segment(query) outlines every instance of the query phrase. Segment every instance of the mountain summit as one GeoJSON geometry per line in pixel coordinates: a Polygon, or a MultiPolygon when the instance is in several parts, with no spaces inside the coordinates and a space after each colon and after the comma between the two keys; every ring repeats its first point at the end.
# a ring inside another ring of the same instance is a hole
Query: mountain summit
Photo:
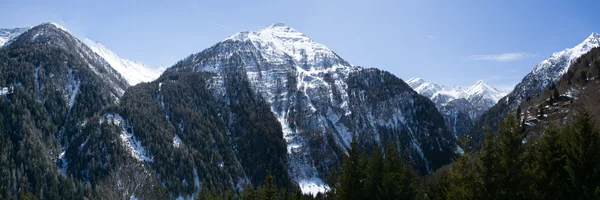
{"type": "MultiPolygon", "coordinates": [[[[245,80],[254,93],[258,94],[267,104],[280,125],[282,135],[287,147],[286,168],[292,180],[298,184],[305,193],[315,193],[327,190],[329,186],[323,181],[329,178],[333,166],[340,165],[355,132],[364,148],[371,149],[375,146],[393,142],[399,146],[403,154],[409,155],[411,162],[423,173],[431,172],[450,161],[456,148],[454,138],[445,125],[443,117],[429,100],[415,92],[403,81],[390,73],[376,69],[367,69],[351,65],[323,44],[317,43],[302,33],[281,23],[277,23],[256,31],[248,31],[237,33],[201,52],[190,56],[165,71],[162,77],[168,77],[172,74],[191,72],[210,72],[216,74],[210,81],[210,88],[214,90],[215,98],[228,100],[227,105],[235,105],[238,93],[234,87],[236,81],[245,80]]],[[[223,121],[229,121],[232,115],[228,113],[222,113],[223,121]]],[[[254,181],[263,177],[249,177],[254,181]]]]}
{"type": "Polygon", "coordinates": [[[511,112],[516,110],[518,106],[529,98],[537,96],[547,87],[559,79],[564,74],[568,71],[572,64],[576,62],[578,58],[587,53],[592,49],[600,46],[600,34],[596,33],[591,33],[588,37],[574,47],[565,49],[559,52],[555,52],[548,58],[537,64],[533,70],[522,79],[509,94],[504,97],[495,105],[486,112],[481,117],[469,134],[476,140],[482,141],[484,129],[489,126],[494,132],[499,126],[500,121],[507,117],[511,112]]]}
{"type": "MultiPolygon", "coordinates": [[[[562,75],[567,72],[571,64],[584,54],[588,52],[592,49],[600,46],[600,34],[593,32],[595,33],[590,34],[586,39],[579,44],[571,48],[568,48],[562,51],[553,53],[550,57],[546,59],[541,62],[533,69],[532,74],[535,78],[541,79],[556,80],[562,75]]],[[[539,89],[542,90],[543,88],[539,89]]]]}
{"type": "Polygon", "coordinates": [[[347,63],[331,50],[324,45],[315,42],[304,34],[282,23],[277,23],[257,31],[246,31],[235,34],[224,41],[241,41],[253,43],[254,48],[261,49],[263,57],[270,62],[282,62],[289,57],[300,67],[305,70],[316,69],[321,70],[337,64],[348,65],[347,63]]]}

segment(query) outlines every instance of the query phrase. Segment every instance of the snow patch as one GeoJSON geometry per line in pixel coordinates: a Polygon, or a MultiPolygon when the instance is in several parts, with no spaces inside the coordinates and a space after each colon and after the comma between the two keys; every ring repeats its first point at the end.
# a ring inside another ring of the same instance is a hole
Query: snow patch
{"type": "Polygon", "coordinates": [[[107,61],[109,65],[125,78],[130,85],[135,85],[142,82],[149,82],[159,77],[166,68],[160,67],[151,67],[140,62],[132,61],[125,59],[120,58],[117,54],[113,52],[101,44],[97,42],[95,42],[88,38],[82,40],[92,51],[107,61]]]}
{"type": "Polygon", "coordinates": [[[119,136],[123,144],[132,157],[139,161],[144,162],[153,162],[152,156],[148,154],[148,151],[143,147],[141,141],[137,140],[133,133],[133,126],[126,126],[124,119],[120,115],[116,114],[105,114],[104,119],[108,122],[118,126],[123,127],[119,136]],[[130,133],[127,129],[131,129],[130,133]]]}
{"type": "Polygon", "coordinates": [[[464,150],[458,145],[456,145],[456,150],[460,155],[464,155],[464,150]]]}
{"type": "Polygon", "coordinates": [[[60,170],[63,175],[66,175],[67,171],[68,163],[67,158],[66,160],[65,155],[66,151],[64,149],[59,155],[58,160],[59,158],[59,163],[61,164],[60,166],[60,170]]]}
{"type": "Polygon", "coordinates": [[[319,193],[324,193],[330,190],[330,187],[326,184],[320,179],[316,178],[310,178],[312,179],[308,179],[300,180],[298,183],[303,194],[309,194],[315,196],[319,193]]]}
{"type": "Polygon", "coordinates": [[[178,135],[176,134],[175,133],[173,140],[173,145],[175,148],[179,148],[182,142],[178,135]]]}
{"type": "Polygon", "coordinates": [[[69,100],[69,110],[71,110],[71,109],[74,104],[75,98],[79,91],[80,86],[80,82],[78,79],[77,81],[70,83],[72,92],[70,97],[69,100]]]}

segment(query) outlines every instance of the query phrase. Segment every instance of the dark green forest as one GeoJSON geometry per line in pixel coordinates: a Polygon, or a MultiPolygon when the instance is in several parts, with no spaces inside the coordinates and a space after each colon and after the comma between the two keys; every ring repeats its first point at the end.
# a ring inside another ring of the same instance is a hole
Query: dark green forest
{"type": "MultiPolygon", "coordinates": [[[[573,121],[565,125],[550,124],[538,139],[526,140],[524,124],[514,116],[510,116],[502,122],[497,133],[488,133],[484,142],[482,151],[466,152],[449,165],[442,168],[432,174],[419,177],[413,168],[402,155],[398,155],[397,146],[390,145],[368,154],[360,150],[357,139],[353,141],[341,169],[334,181],[334,186],[328,193],[310,196],[275,188],[269,175],[264,185],[256,188],[248,184],[239,196],[230,194],[221,195],[204,188],[198,199],[230,199],[234,198],[247,199],[420,199],[424,200],[485,199],[600,199],[600,130],[593,118],[586,110],[578,110],[573,121]]],[[[462,143],[469,143],[463,138],[462,143]]]]}

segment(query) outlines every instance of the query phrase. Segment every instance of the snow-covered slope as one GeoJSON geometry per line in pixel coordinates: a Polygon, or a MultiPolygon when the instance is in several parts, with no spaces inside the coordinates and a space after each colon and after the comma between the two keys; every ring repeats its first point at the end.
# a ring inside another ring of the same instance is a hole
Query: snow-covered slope
{"type": "Polygon", "coordinates": [[[410,78],[407,82],[416,92],[429,98],[434,102],[444,117],[447,125],[454,134],[456,136],[460,136],[468,131],[479,117],[482,114],[496,103],[501,98],[508,93],[490,86],[482,80],[477,81],[475,84],[467,88],[456,87],[448,87],[428,82],[420,78],[410,78]]]}
{"type": "Polygon", "coordinates": [[[528,74],[524,77],[522,81],[515,86],[515,88],[508,96],[511,103],[511,107],[514,107],[521,103],[527,97],[539,94],[549,84],[555,81],[567,71],[573,62],[574,62],[582,55],[588,52],[592,49],[600,46],[600,34],[596,33],[593,33],[584,40],[584,41],[572,48],[568,48],[559,52],[555,52],[548,58],[542,61],[528,74]]]}
{"type": "Polygon", "coordinates": [[[238,33],[231,36],[225,40],[240,41],[248,41],[254,44],[255,46],[263,51],[263,56],[267,61],[274,62],[279,62],[284,61],[290,56],[297,65],[304,70],[322,70],[342,61],[336,54],[325,46],[314,41],[302,33],[282,23],[277,23],[258,31],[247,31],[238,33]]]}
{"type": "MultiPolygon", "coordinates": [[[[488,108],[492,106],[501,98],[507,94],[507,92],[502,90],[497,89],[480,80],[473,85],[467,88],[455,87],[448,87],[429,82],[426,81],[420,78],[412,78],[407,81],[407,84],[413,88],[416,92],[429,98],[437,104],[435,105],[441,106],[446,104],[451,101],[456,99],[463,98],[474,104],[477,104],[476,100],[483,99],[487,101],[493,102],[493,104],[488,106],[488,108]]],[[[486,107],[485,104],[481,106],[486,107]]]]}
{"type": "Polygon", "coordinates": [[[6,44],[11,40],[25,32],[31,28],[29,27],[27,28],[23,28],[5,29],[0,29],[0,47],[4,46],[6,44]]]}
{"type": "Polygon", "coordinates": [[[148,82],[153,80],[160,76],[165,69],[161,67],[151,67],[140,62],[127,60],[121,58],[116,54],[101,44],[97,42],[95,42],[88,38],[82,40],[90,49],[103,58],[117,71],[125,78],[130,85],[135,85],[141,82],[148,82]]]}
{"type": "Polygon", "coordinates": [[[496,102],[501,98],[507,94],[507,92],[492,87],[480,79],[476,84],[470,87],[463,91],[463,93],[461,97],[468,99],[472,99],[478,96],[481,96],[482,98],[491,100],[494,102],[496,102]]]}
{"type": "Polygon", "coordinates": [[[591,35],[587,37],[584,41],[572,48],[568,48],[562,51],[553,53],[550,57],[544,60],[537,65],[531,73],[535,75],[535,78],[540,79],[556,80],[565,73],[567,72],[571,64],[584,54],[588,52],[592,49],[600,45],[600,34],[596,33],[592,33],[591,35]]]}
{"type": "MultiPolygon", "coordinates": [[[[357,133],[362,145],[384,144],[391,141],[396,142],[403,152],[410,156],[412,162],[423,172],[430,172],[450,161],[455,147],[454,139],[443,122],[443,118],[432,103],[412,90],[405,82],[387,72],[375,69],[368,69],[352,66],[327,47],[314,41],[296,30],[281,23],[278,23],[256,31],[238,33],[199,53],[191,55],[166,71],[164,76],[172,72],[188,72],[199,71],[216,73],[211,86],[215,96],[220,99],[228,99],[228,80],[235,76],[238,80],[247,78],[253,88],[271,106],[271,110],[281,124],[283,136],[287,143],[288,154],[287,163],[289,174],[305,193],[311,193],[328,190],[328,186],[324,182],[327,178],[332,166],[339,165],[351,140],[352,133],[357,133]]],[[[230,117],[225,113],[222,117],[225,122],[230,117]]]]}
{"type": "Polygon", "coordinates": [[[509,94],[504,97],[488,111],[482,115],[474,129],[470,131],[470,135],[475,138],[482,138],[485,127],[490,127],[495,131],[499,125],[499,122],[505,118],[528,98],[537,96],[550,84],[558,80],[562,75],[566,73],[571,65],[582,55],[588,52],[592,49],[600,46],[600,34],[596,33],[592,33],[584,40],[579,44],[572,48],[568,48],[559,52],[555,52],[548,58],[537,64],[533,70],[522,79],[509,94]]]}

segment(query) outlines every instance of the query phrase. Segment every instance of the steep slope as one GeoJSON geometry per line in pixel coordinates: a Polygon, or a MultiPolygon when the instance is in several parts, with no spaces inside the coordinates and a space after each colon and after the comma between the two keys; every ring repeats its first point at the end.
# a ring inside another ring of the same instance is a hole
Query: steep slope
{"type": "Polygon", "coordinates": [[[135,85],[142,82],[149,82],[159,77],[165,69],[161,67],[159,68],[154,68],[137,61],[132,61],[125,59],[121,58],[116,54],[101,44],[90,39],[86,38],[83,41],[91,50],[106,60],[111,66],[114,69],[122,75],[127,81],[131,85],[135,85]]]}
{"type": "Polygon", "coordinates": [[[0,29],[0,47],[4,46],[5,45],[11,40],[15,38],[29,29],[30,28],[15,28],[13,29],[0,29]]]}
{"type": "MultiPolygon", "coordinates": [[[[127,90],[120,104],[112,115],[121,118],[127,131],[139,146],[144,148],[139,151],[143,161],[154,170],[172,198],[180,197],[193,198],[201,186],[221,192],[241,189],[244,184],[249,183],[260,186],[269,171],[273,175],[278,186],[293,189],[285,164],[286,149],[280,125],[264,100],[251,89],[247,79],[240,76],[225,77],[223,84],[223,96],[215,96],[213,86],[221,83],[214,82],[213,73],[194,73],[174,72],[164,75],[151,83],[141,83],[127,90]]],[[[226,68],[236,74],[236,64],[226,68]]]]}
{"type": "Polygon", "coordinates": [[[0,49],[0,86],[9,89],[0,98],[0,123],[2,144],[2,153],[0,163],[4,180],[0,181],[0,198],[22,198],[18,195],[30,193],[39,198],[60,199],[74,199],[93,198],[112,199],[121,198],[138,188],[138,194],[145,197],[152,196],[157,197],[162,196],[161,184],[149,181],[130,186],[118,186],[123,182],[144,177],[154,177],[140,163],[126,153],[125,146],[117,134],[122,127],[112,123],[104,123],[99,116],[102,110],[117,102],[128,85],[105,61],[94,53],[65,29],[50,22],[33,27],[16,37],[11,39],[8,44],[0,49]],[[83,187],[87,183],[92,187],[83,187]],[[14,176],[4,176],[10,173],[14,176]]]}
{"type": "Polygon", "coordinates": [[[538,130],[544,129],[547,124],[552,122],[562,124],[569,122],[580,109],[586,109],[594,116],[596,121],[600,121],[600,106],[598,106],[598,100],[600,97],[600,48],[594,48],[577,59],[561,77],[556,82],[556,84],[552,84],[537,96],[525,101],[519,106],[521,111],[519,115],[521,119],[528,128],[529,133],[528,137],[538,137],[537,133],[542,133],[538,130]]]}
{"type": "Polygon", "coordinates": [[[32,28],[15,38],[11,40],[7,48],[14,46],[32,45],[39,44],[48,45],[60,48],[63,50],[79,55],[93,72],[109,84],[114,91],[112,91],[113,96],[116,97],[123,95],[124,91],[128,86],[126,82],[117,71],[116,71],[101,57],[95,53],[82,42],[60,25],[53,23],[46,23],[32,28]]]}
{"type": "Polygon", "coordinates": [[[434,83],[430,83],[420,78],[410,78],[407,82],[412,88],[420,94],[430,98],[436,105],[442,114],[448,126],[455,136],[459,137],[466,133],[471,129],[473,125],[484,112],[491,107],[502,97],[507,94],[506,92],[492,87],[483,81],[479,80],[473,85],[467,88],[456,87],[450,88],[445,86],[441,86],[434,83]]]}
{"type": "MultiPolygon", "coordinates": [[[[327,180],[330,172],[339,166],[353,133],[357,134],[362,146],[367,148],[392,142],[398,143],[403,153],[407,154],[420,171],[427,172],[435,169],[449,162],[454,153],[454,137],[447,129],[441,116],[432,102],[416,93],[400,79],[383,71],[352,66],[324,45],[315,42],[303,34],[281,23],[277,23],[258,31],[238,33],[199,53],[191,55],[166,71],[163,77],[176,73],[208,72],[216,74],[211,80],[214,98],[231,99],[227,86],[232,77],[247,79],[252,90],[262,97],[280,124],[287,148],[287,156],[286,163],[289,174],[305,193],[323,191],[329,187],[323,180],[327,180]]],[[[227,116],[223,114],[222,119],[226,122],[227,116]]]]}
{"type": "Polygon", "coordinates": [[[600,34],[593,33],[581,43],[572,48],[569,48],[559,52],[554,53],[548,58],[537,64],[535,68],[523,78],[508,95],[499,100],[497,104],[484,113],[470,132],[469,135],[474,143],[472,147],[479,148],[479,143],[483,138],[484,131],[488,126],[493,131],[497,130],[500,121],[507,117],[511,112],[515,111],[518,106],[529,98],[535,97],[541,93],[548,85],[558,80],[580,56],[588,52],[592,49],[600,45],[600,34]]]}

